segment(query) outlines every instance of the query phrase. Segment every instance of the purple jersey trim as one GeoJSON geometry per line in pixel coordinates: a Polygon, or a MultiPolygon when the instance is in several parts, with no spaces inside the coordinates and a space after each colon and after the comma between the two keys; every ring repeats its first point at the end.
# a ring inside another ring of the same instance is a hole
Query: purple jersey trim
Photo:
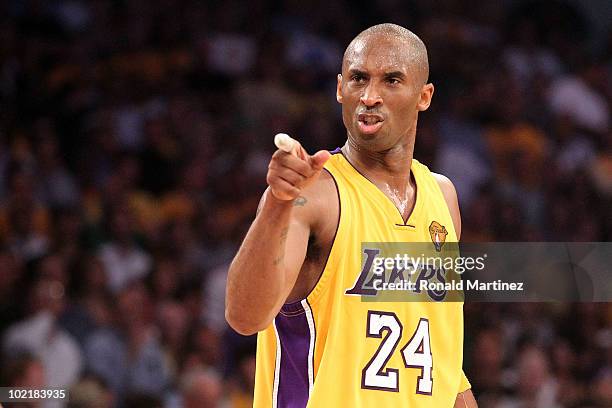
{"type": "Polygon", "coordinates": [[[283,305],[283,311],[275,318],[276,328],[280,342],[281,353],[277,402],[278,408],[303,408],[307,405],[309,394],[308,362],[311,333],[307,319],[306,312],[300,302],[283,305]]]}
{"type": "Polygon", "coordinates": [[[342,148],[338,147],[334,150],[329,152],[332,154],[332,155],[341,153],[341,149],[342,148]]]}
{"type": "Polygon", "coordinates": [[[297,301],[283,304],[280,313],[285,316],[292,316],[305,313],[305,311],[300,300],[297,301]]]}

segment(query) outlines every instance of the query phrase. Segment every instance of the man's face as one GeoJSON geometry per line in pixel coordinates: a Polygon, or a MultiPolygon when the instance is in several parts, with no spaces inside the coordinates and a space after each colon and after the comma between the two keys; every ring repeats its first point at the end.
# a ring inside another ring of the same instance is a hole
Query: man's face
{"type": "Polygon", "coordinates": [[[348,132],[348,138],[357,145],[374,152],[388,150],[399,144],[412,143],[416,127],[417,112],[428,108],[433,92],[433,84],[424,84],[423,74],[418,72],[416,64],[410,57],[409,45],[402,40],[374,34],[356,42],[348,53],[343,65],[343,72],[338,77],[337,99],[342,105],[343,122],[348,132]]]}

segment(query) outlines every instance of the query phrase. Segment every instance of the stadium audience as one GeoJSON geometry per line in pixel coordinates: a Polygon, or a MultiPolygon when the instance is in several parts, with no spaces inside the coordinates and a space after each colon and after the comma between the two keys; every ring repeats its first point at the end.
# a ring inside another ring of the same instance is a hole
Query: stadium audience
{"type": "MultiPolygon", "coordinates": [[[[73,407],[250,407],[254,376],[254,338],[242,338],[230,330],[223,319],[225,274],[265,188],[265,172],[273,148],[272,135],[281,131],[294,135],[309,151],[340,146],[346,138],[334,94],[343,48],[358,31],[372,24],[389,20],[411,28],[427,43],[436,92],[432,108],[420,118],[415,157],[450,177],[457,187],[463,214],[464,241],[610,241],[612,228],[612,81],[612,32],[577,2],[504,1],[471,7],[464,0],[355,2],[345,1],[164,1],[64,0],[52,1],[0,1],[0,338],[2,349],[2,385],[44,385],[70,387],[73,407]]],[[[612,407],[612,306],[608,304],[489,304],[466,304],[465,367],[482,407],[612,407]]]]}

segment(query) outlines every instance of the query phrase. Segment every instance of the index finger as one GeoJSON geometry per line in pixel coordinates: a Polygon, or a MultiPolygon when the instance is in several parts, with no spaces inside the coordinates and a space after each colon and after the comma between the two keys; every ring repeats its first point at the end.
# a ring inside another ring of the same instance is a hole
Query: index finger
{"type": "Polygon", "coordinates": [[[288,135],[284,133],[280,133],[275,135],[274,142],[277,148],[287,153],[292,153],[297,145],[297,141],[296,141],[288,135]]]}

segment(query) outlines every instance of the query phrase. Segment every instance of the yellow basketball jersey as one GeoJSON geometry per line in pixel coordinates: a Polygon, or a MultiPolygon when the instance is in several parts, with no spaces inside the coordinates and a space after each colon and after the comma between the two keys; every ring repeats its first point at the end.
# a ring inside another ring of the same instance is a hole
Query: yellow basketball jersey
{"type": "Polygon", "coordinates": [[[410,218],[405,223],[396,207],[379,189],[356,170],[341,153],[335,153],[324,166],[336,182],[340,203],[339,224],[329,257],[319,281],[305,300],[285,305],[270,326],[258,334],[254,407],[430,407],[440,408],[453,407],[456,395],[470,387],[462,371],[463,341],[463,303],[431,300],[426,302],[364,301],[372,291],[371,280],[366,279],[368,263],[363,244],[369,242],[407,242],[430,243],[432,247],[457,240],[452,220],[439,185],[427,167],[414,160],[411,167],[417,185],[416,202],[410,218]]]}

